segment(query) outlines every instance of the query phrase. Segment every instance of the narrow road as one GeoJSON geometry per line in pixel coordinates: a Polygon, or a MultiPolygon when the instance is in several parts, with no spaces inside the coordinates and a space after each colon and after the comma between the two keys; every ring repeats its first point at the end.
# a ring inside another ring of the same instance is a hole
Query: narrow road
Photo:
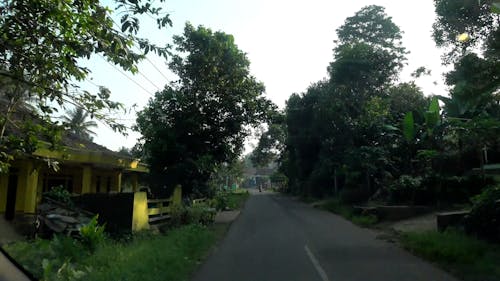
{"type": "Polygon", "coordinates": [[[312,208],[307,205],[276,194],[257,193],[249,198],[243,211],[238,219],[233,223],[224,240],[195,275],[193,281],[268,281],[291,281],[295,280],[316,281],[433,281],[457,281],[446,273],[415,257],[394,245],[376,238],[377,234],[370,230],[360,228],[333,214],[312,208]]]}

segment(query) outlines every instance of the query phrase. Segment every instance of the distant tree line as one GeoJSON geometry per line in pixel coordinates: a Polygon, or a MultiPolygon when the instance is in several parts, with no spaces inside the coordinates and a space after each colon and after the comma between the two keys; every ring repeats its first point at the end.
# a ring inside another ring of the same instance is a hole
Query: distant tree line
{"type": "MultiPolygon", "coordinates": [[[[492,164],[500,161],[500,123],[499,86],[500,82],[499,45],[499,17],[491,1],[469,1],[435,0],[437,16],[433,36],[438,46],[446,50],[443,62],[455,66],[445,77],[450,90],[449,96],[426,96],[414,81],[400,83],[398,78],[406,60],[407,50],[401,45],[402,32],[380,6],[366,6],[349,18],[337,30],[333,59],[328,68],[328,77],[311,85],[304,93],[294,94],[287,100],[285,110],[273,113],[268,131],[262,134],[259,144],[252,154],[252,161],[259,166],[275,160],[280,162],[279,174],[288,177],[288,192],[305,196],[324,196],[337,195],[347,202],[361,202],[371,198],[397,203],[435,203],[465,201],[493,182],[481,173],[474,175],[471,169],[484,167],[486,159],[492,164]],[[456,40],[461,34],[466,40],[456,40]]],[[[431,72],[420,67],[411,75],[416,79],[431,72]]]]}

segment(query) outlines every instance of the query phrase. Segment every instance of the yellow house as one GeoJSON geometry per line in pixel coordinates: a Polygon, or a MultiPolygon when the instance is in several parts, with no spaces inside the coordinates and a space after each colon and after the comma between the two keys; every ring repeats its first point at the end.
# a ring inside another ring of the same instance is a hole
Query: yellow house
{"type": "Polygon", "coordinates": [[[43,146],[35,151],[32,155],[19,158],[14,161],[8,174],[0,174],[0,213],[3,213],[8,220],[12,220],[16,214],[34,214],[37,204],[41,199],[41,194],[56,186],[63,186],[72,194],[99,193],[115,193],[125,191],[134,192],[139,190],[138,177],[140,173],[148,173],[147,165],[141,163],[136,159],[125,157],[89,141],[81,140],[71,140],[71,146],[66,145],[60,150],[50,150],[47,145],[43,146]]]}

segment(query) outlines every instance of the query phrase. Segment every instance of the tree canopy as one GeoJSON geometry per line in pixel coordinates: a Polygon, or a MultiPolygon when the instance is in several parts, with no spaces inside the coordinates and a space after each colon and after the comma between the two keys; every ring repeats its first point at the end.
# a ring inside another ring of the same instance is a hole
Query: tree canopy
{"type": "Polygon", "coordinates": [[[164,185],[170,188],[180,183],[188,193],[192,191],[203,193],[207,192],[207,182],[211,174],[219,164],[233,162],[242,151],[244,140],[248,133],[247,126],[255,126],[266,117],[270,104],[263,96],[264,86],[249,74],[249,62],[246,56],[236,45],[232,36],[220,31],[215,32],[202,26],[196,28],[187,23],[183,34],[174,38],[176,54],[172,56],[172,61],[169,65],[173,72],[180,78],[157,93],[144,110],[138,114],[137,129],[142,135],[143,148],[157,189],[164,185]]]}

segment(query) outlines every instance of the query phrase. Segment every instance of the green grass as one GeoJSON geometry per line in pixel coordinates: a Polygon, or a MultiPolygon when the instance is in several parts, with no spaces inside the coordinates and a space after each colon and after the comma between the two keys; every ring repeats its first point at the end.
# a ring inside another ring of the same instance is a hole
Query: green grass
{"type": "Polygon", "coordinates": [[[414,233],[408,233],[402,234],[400,240],[404,248],[428,260],[435,262],[458,277],[468,281],[487,281],[500,280],[500,246],[487,243],[468,236],[462,233],[454,231],[447,231],[442,233],[434,232],[414,233]]]}
{"type": "Polygon", "coordinates": [[[245,203],[249,196],[248,190],[247,192],[229,193],[227,195],[227,204],[228,208],[232,210],[241,209],[243,208],[245,203]]]}
{"type": "Polygon", "coordinates": [[[378,221],[377,217],[372,215],[355,215],[353,212],[353,208],[347,205],[343,204],[339,199],[334,198],[326,201],[319,206],[320,209],[323,209],[339,215],[347,219],[360,226],[367,227],[371,226],[377,223],[378,221]]]}
{"type": "Polygon", "coordinates": [[[337,198],[333,198],[326,201],[318,207],[325,210],[326,210],[339,215],[347,219],[360,226],[367,227],[371,226],[377,223],[378,221],[377,217],[372,215],[358,215],[354,214],[352,207],[344,204],[337,198]]]}
{"type": "Polygon", "coordinates": [[[165,280],[187,280],[203,258],[207,255],[214,244],[227,231],[227,226],[207,227],[196,225],[188,225],[173,230],[164,235],[156,235],[149,233],[138,234],[128,242],[119,242],[112,240],[108,240],[99,245],[94,253],[89,253],[77,242],[69,238],[61,238],[59,242],[40,240],[29,242],[23,242],[9,245],[5,248],[13,257],[37,277],[49,280],[72,280],[77,279],[93,281],[102,280],[138,280],[142,281],[165,280]],[[44,273],[42,263],[48,268],[48,272],[44,273]],[[56,273],[59,269],[60,275],[56,273]],[[62,265],[64,270],[60,270],[62,265]]]}

